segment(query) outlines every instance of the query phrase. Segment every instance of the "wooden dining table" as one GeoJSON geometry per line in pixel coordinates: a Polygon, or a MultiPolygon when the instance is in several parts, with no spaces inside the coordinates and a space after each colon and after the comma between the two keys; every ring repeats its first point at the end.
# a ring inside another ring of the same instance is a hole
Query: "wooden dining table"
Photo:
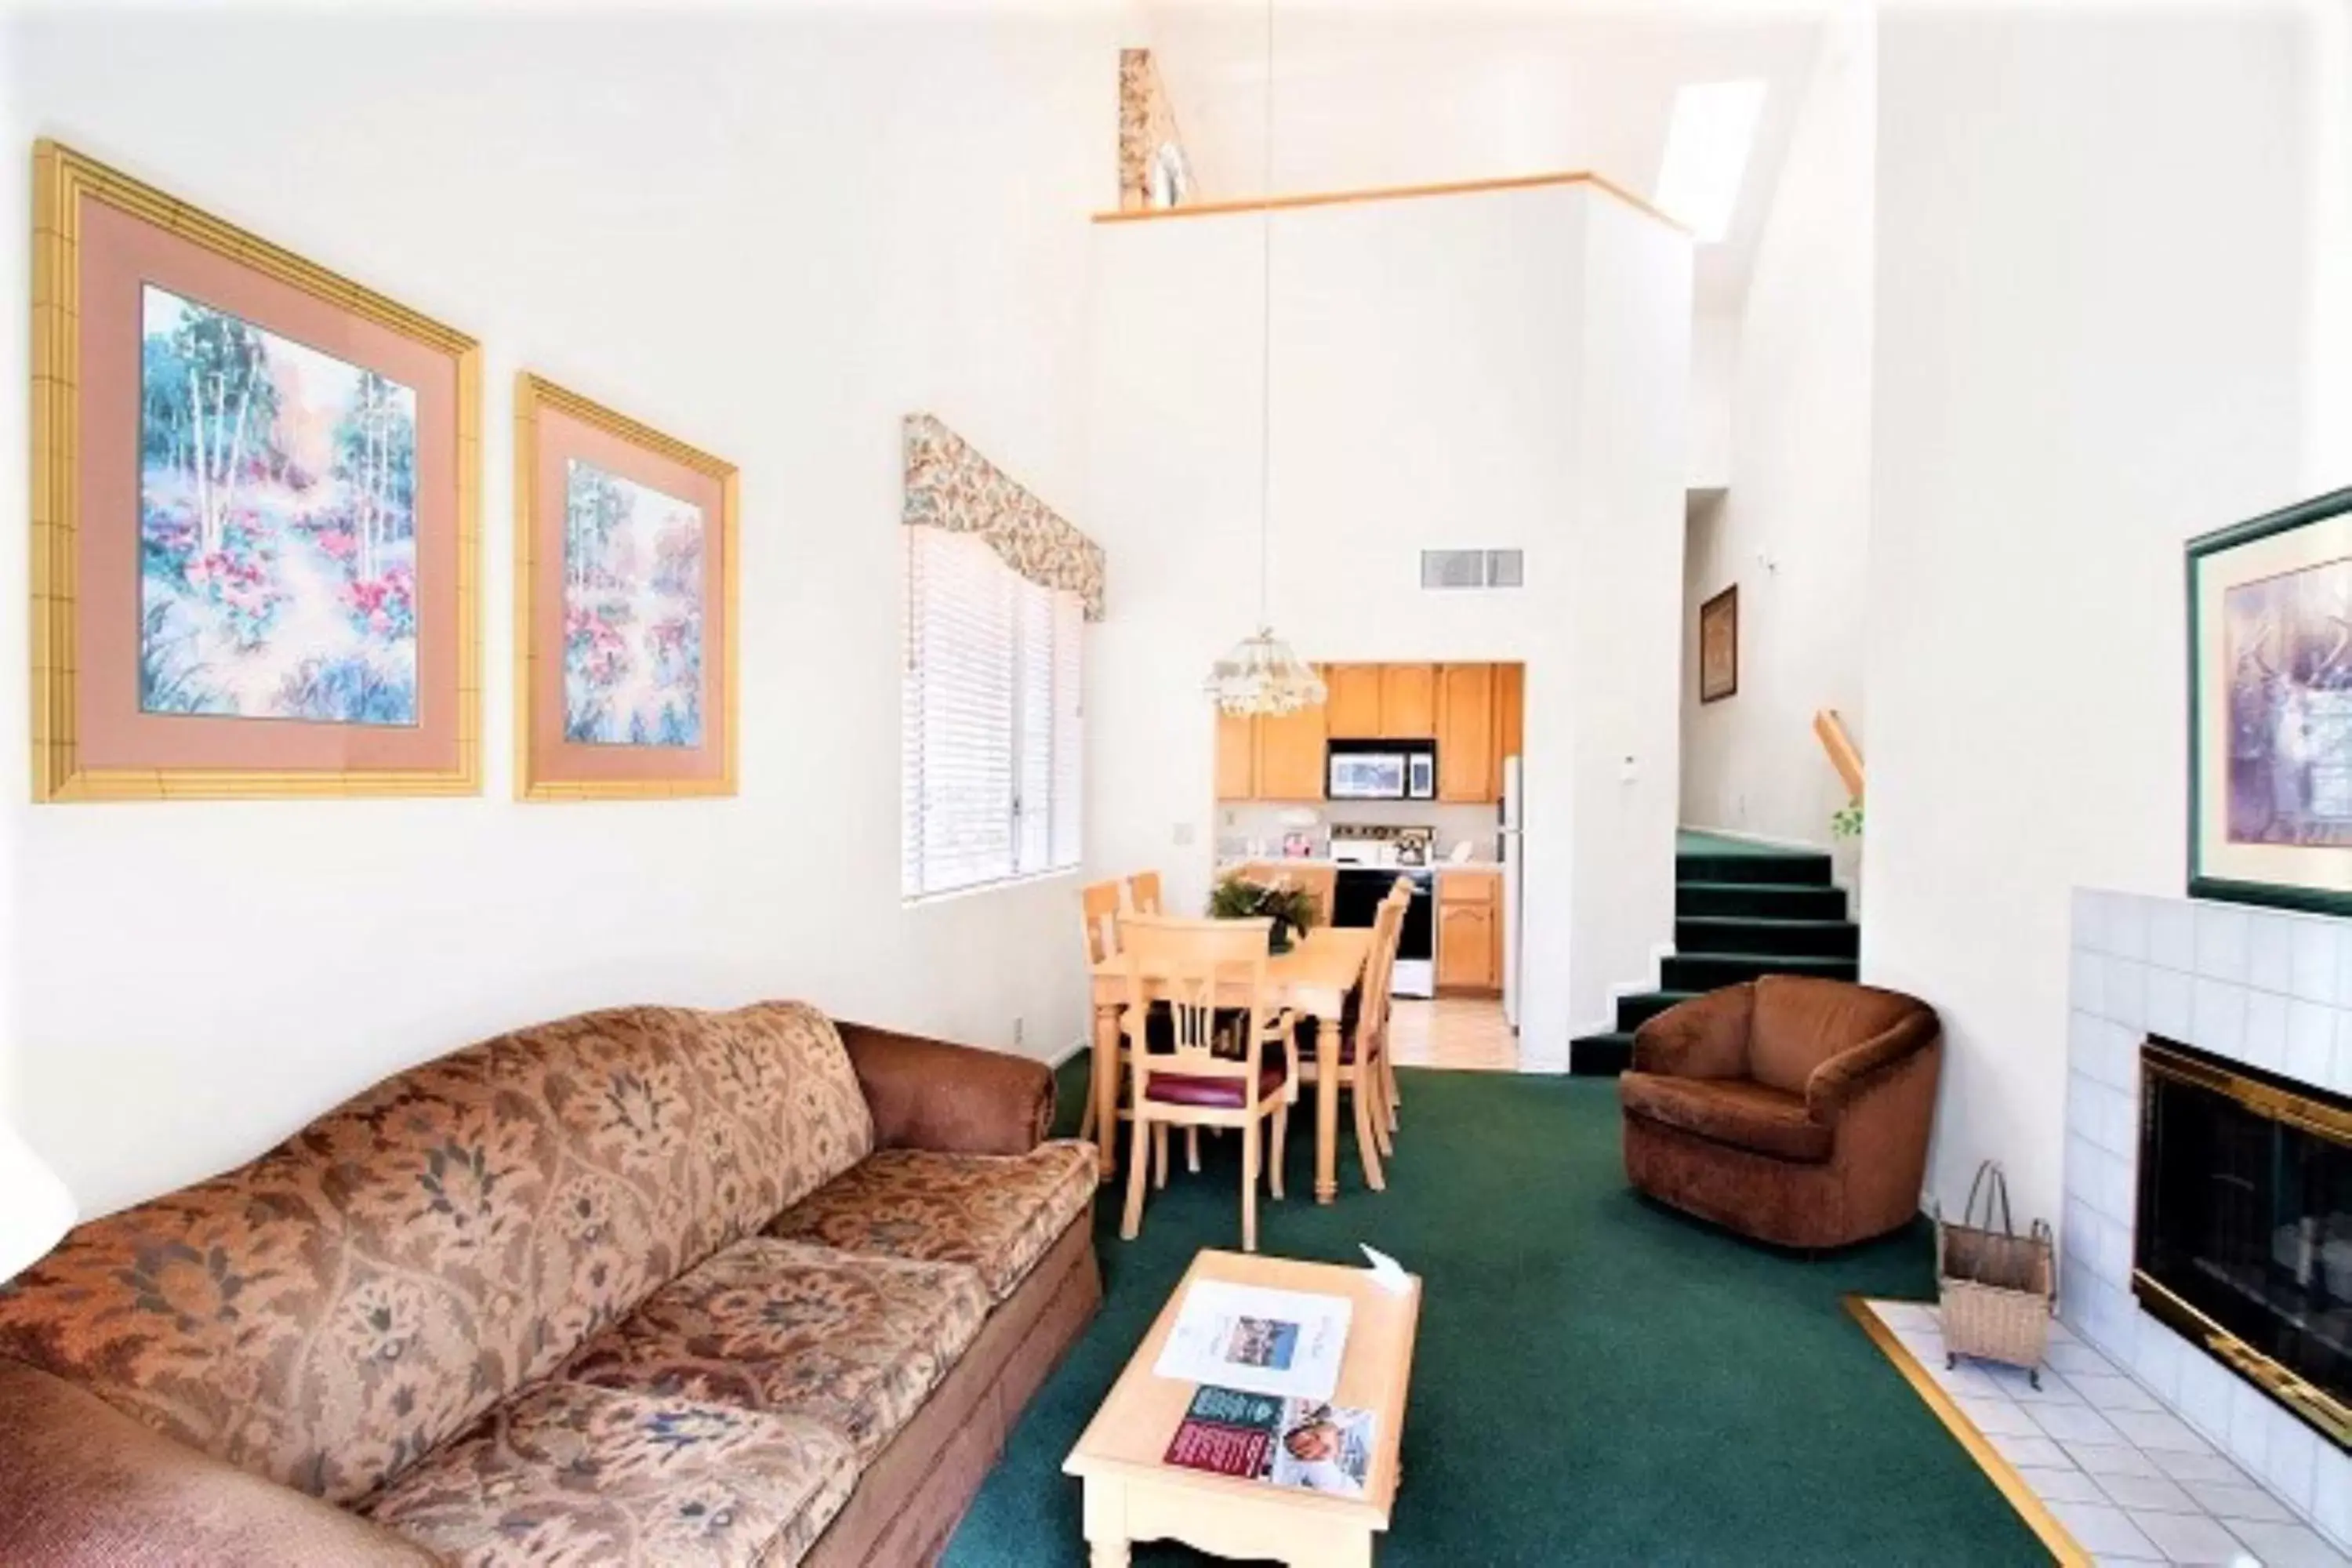
{"type": "MultiPolygon", "coordinates": [[[[1270,956],[1266,983],[1275,1005],[1318,1021],[1320,1048],[1335,1056],[1346,998],[1362,981],[1373,946],[1371,929],[1321,926],[1305,932],[1287,952],[1270,956]]],[[[1123,957],[1116,953],[1092,965],[1094,1016],[1090,1086],[1101,1175],[1106,1183],[1117,1175],[1118,1154],[1118,1097],[1121,1078],[1119,1015],[1129,1002],[1128,972],[1123,957]]],[[[1339,1072],[1322,1069],[1315,1081],[1315,1194],[1318,1204],[1329,1204],[1336,1198],[1339,1072]]]]}

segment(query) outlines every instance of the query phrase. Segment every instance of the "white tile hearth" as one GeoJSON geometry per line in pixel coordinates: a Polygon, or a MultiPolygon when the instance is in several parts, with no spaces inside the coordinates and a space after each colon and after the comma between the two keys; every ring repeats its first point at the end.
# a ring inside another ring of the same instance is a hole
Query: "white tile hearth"
{"type": "Polygon", "coordinates": [[[2243,1568],[2352,1568],[2347,1559],[2252,1475],[2174,1416],[2137,1377],[2063,1324],[2056,1322],[2039,1392],[2018,1369],[1965,1361],[1948,1369],[1934,1304],[1873,1300],[1864,1303],[2073,1538],[2077,1546],[2101,1565],[2210,1564],[2243,1568]]]}
{"type": "MultiPolygon", "coordinates": [[[[2263,1561],[2297,1561],[2312,1546],[2327,1553],[2311,1560],[2338,1565],[2352,1552],[2352,1458],[2206,1352],[2139,1308],[2131,1289],[2141,1089],[2137,1050],[2149,1033],[2341,1094],[2352,1094],[2352,921],[2176,899],[2083,889],[2074,894],[2072,922],[2064,1193],[2059,1222],[2060,1311],[2074,1334],[2051,1350],[2051,1367],[2118,1437],[2103,1439],[2084,1422],[2054,1435],[2072,1467],[2100,1480],[2171,1482],[2263,1561]]],[[[2204,1531],[2141,1531],[2179,1562],[2213,1542],[2204,1531]]],[[[2134,1508],[2109,1491],[2105,1500],[2137,1519],[2134,1508]]],[[[2068,1499],[2078,1509],[2100,1506],[2080,1496],[2068,1499]]],[[[2169,1495],[2144,1487],[2142,1500],[2169,1495]]]]}

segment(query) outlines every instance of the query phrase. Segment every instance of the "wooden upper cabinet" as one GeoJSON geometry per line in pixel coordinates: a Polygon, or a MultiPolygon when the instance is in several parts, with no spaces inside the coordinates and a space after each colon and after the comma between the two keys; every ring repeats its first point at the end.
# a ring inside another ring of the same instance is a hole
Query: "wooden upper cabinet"
{"type": "Polygon", "coordinates": [[[1503,781],[1502,760],[1507,757],[1523,755],[1525,665],[1514,663],[1494,666],[1495,736],[1493,781],[1496,796],[1499,800],[1503,781]]]}
{"type": "Polygon", "coordinates": [[[1437,668],[1432,665],[1391,665],[1377,666],[1380,672],[1380,733],[1374,738],[1404,740],[1434,738],[1437,734],[1437,668]]]}
{"type": "Polygon", "coordinates": [[[1495,763],[1496,731],[1493,665],[1444,665],[1439,677],[1437,749],[1439,801],[1452,803],[1492,802],[1498,797],[1499,783],[1495,763]]]}
{"type": "Polygon", "coordinates": [[[1251,717],[1229,715],[1219,710],[1216,719],[1215,751],[1216,799],[1220,801],[1250,800],[1255,793],[1257,723],[1251,717]]]}
{"type": "Polygon", "coordinates": [[[1325,672],[1328,696],[1326,711],[1327,738],[1333,740],[1376,740],[1384,738],[1381,701],[1382,667],[1378,665],[1329,665],[1325,672]]]}
{"type": "Polygon", "coordinates": [[[1257,722],[1256,798],[1276,801],[1322,801],[1326,795],[1326,707],[1318,705],[1279,716],[1260,716],[1257,722]]]}

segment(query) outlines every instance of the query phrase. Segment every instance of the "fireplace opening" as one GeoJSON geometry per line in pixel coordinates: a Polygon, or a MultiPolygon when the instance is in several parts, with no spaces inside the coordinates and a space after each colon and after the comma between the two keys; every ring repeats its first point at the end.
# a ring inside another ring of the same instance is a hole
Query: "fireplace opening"
{"type": "Polygon", "coordinates": [[[2142,1046],[2143,1087],[2134,1291],[2150,1311],[2244,1376],[2338,1446],[2352,1452],[2352,1101],[2154,1037],[2142,1046]]]}

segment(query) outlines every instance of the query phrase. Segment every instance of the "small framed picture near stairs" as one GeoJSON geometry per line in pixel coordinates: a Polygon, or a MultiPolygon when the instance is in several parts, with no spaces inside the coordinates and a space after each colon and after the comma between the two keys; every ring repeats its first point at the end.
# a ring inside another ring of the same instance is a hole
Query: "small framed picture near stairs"
{"type": "Polygon", "coordinates": [[[1713,702],[1737,694],[1738,668],[1738,591],[1736,584],[1702,604],[1698,617],[1698,659],[1699,697],[1702,702],[1713,702]]]}

